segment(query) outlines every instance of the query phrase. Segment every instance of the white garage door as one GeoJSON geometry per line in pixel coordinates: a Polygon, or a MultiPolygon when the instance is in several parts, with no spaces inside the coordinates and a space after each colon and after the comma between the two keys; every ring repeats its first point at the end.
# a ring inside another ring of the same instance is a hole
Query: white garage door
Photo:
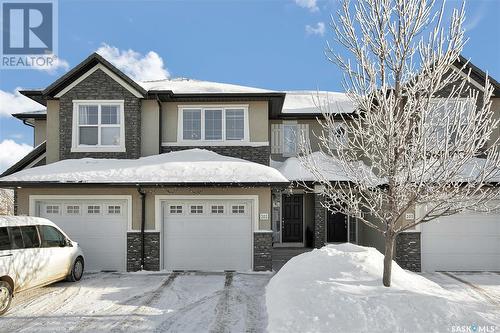
{"type": "Polygon", "coordinates": [[[488,214],[470,213],[440,218],[427,224],[422,225],[422,270],[427,271],[445,270],[452,271],[476,271],[489,270],[500,271],[500,214],[488,214]]]}
{"type": "Polygon", "coordinates": [[[92,200],[47,200],[37,201],[38,215],[52,221],[60,227],[72,240],[77,241],[84,251],[85,259],[85,269],[88,271],[105,270],[126,271],[126,265],[127,204],[127,200],[92,200]]]}
{"type": "Polygon", "coordinates": [[[163,231],[164,267],[169,270],[250,270],[252,263],[252,201],[248,200],[185,200],[181,201],[167,201],[162,203],[164,220],[163,231]]]}

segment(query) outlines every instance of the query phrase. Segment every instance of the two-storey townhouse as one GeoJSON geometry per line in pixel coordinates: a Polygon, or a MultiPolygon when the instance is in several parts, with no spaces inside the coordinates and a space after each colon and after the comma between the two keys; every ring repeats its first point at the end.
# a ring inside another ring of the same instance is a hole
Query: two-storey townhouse
{"type": "MultiPolygon", "coordinates": [[[[97,54],[93,54],[44,90],[23,91],[23,94],[44,105],[46,110],[14,115],[35,129],[35,149],[2,175],[0,186],[15,188],[17,214],[46,217],[58,224],[83,246],[87,259],[86,268],[92,270],[263,270],[271,270],[273,247],[320,247],[328,243],[350,242],[383,248],[381,237],[353,217],[330,213],[322,206],[323,196],[305,190],[300,183],[315,187],[312,175],[302,168],[297,158],[299,137],[309,140],[313,151],[320,150],[316,137],[322,129],[318,122],[323,118],[317,103],[346,120],[354,110],[344,93],[305,91],[280,92],[228,84],[182,79],[136,82],[97,54]]],[[[473,269],[489,268],[499,254],[499,215],[453,217],[440,223],[446,227],[427,227],[407,233],[398,239],[398,261],[405,267],[419,271],[421,266],[438,269],[449,259],[441,256],[437,264],[424,265],[443,251],[453,257],[456,253],[439,245],[438,240],[463,240],[468,256],[464,265],[473,269]],[[471,238],[465,223],[473,218],[478,232],[471,238]],[[496,241],[488,241],[495,234],[496,241]]],[[[472,66],[476,76],[472,77],[478,89],[484,82],[485,73],[472,66]]],[[[332,172],[331,181],[350,181],[342,172],[332,172]]],[[[345,127],[341,121],[332,135],[347,137],[345,127]]],[[[496,89],[492,108],[500,112],[500,95],[496,89]]],[[[326,163],[335,165],[335,157],[328,157],[326,163]]]]}

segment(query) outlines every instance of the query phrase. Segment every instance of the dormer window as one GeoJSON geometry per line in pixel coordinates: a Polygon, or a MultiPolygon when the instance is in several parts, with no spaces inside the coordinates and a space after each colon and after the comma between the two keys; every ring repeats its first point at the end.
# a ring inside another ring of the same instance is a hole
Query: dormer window
{"type": "Polygon", "coordinates": [[[179,108],[179,130],[178,141],[181,142],[218,143],[223,142],[244,142],[248,141],[248,106],[211,106],[203,107],[199,106],[195,107],[183,106],[179,108]]]}
{"type": "Polygon", "coordinates": [[[73,101],[74,106],[73,111],[73,133],[72,152],[93,152],[97,151],[108,152],[125,152],[124,135],[124,104],[123,100],[115,101],[88,101],[73,101]]]}

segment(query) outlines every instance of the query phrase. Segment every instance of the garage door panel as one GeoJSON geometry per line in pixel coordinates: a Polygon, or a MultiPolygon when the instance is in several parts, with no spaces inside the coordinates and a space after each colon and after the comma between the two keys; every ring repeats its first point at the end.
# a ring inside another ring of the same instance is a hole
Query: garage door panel
{"type": "Polygon", "coordinates": [[[498,250],[498,242],[500,242],[500,238],[492,236],[490,237],[477,235],[473,236],[461,235],[449,235],[441,234],[439,235],[424,235],[422,243],[423,253],[460,253],[465,254],[477,252],[484,253],[493,253],[498,250]]]}
{"type": "Polygon", "coordinates": [[[251,202],[215,199],[213,200],[185,200],[181,202],[165,202],[163,234],[164,242],[164,265],[167,270],[251,270],[252,222],[250,211],[251,202]],[[236,203],[245,205],[245,214],[231,214],[231,205],[236,203]],[[182,205],[184,214],[170,214],[170,206],[182,205]],[[203,206],[203,214],[191,214],[190,205],[203,206]],[[223,214],[213,214],[211,208],[214,206],[223,206],[223,214]]]}
{"type": "Polygon", "coordinates": [[[500,270],[500,215],[496,214],[469,214],[460,215],[438,218],[440,219],[422,225],[422,243],[421,247],[422,251],[422,268],[424,271],[445,270],[500,270]]]}
{"type": "Polygon", "coordinates": [[[483,235],[489,232],[497,232],[500,227],[498,222],[499,217],[491,216],[486,216],[482,218],[477,216],[471,217],[446,217],[436,221],[432,221],[424,225],[425,229],[433,233],[450,234],[461,234],[465,233],[474,234],[479,234],[483,235]],[[452,222],[448,221],[452,218],[452,222]],[[454,225],[450,225],[451,222],[454,225]]]}
{"type": "Polygon", "coordinates": [[[87,271],[104,270],[111,270],[122,271],[126,270],[126,248],[127,214],[125,208],[127,204],[126,200],[70,199],[65,200],[44,200],[39,203],[40,207],[40,216],[47,218],[57,224],[73,240],[79,243],[85,255],[85,267],[87,271]],[[47,205],[60,205],[61,209],[59,214],[47,214],[44,208],[47,205]],[[120,206],[120,214],[107,214],[107,205],[120,206]],[[67,214],[67,205],[74,206],[79,206],[79,214],[67,214]],[[89,214],[87,208],[89,205],[94,206],[100,206],[99,214],[89,214]]]}

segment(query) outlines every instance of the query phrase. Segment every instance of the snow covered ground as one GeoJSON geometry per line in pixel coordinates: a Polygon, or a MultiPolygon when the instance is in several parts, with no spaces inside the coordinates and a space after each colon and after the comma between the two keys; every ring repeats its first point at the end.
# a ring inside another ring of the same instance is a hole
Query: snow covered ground
{"type": "Polygon", "coordinates": [[[496,331],[500,331],[500,273],[432,273],[416,274],[394,267],[394,286],[388,289],[381,286],[381,254],[373,249],[346,244],[332,246],[306,253],[292,259],[271,279],[271,274],[245,273],[91,273],[78,283],[62,282],[16,295],[10,311],[0,319],[0,332],[266,332],[413,332],[452,332],[454,327],[466,327],[464,331],[472,325],[497,325],[496,331]]]}
{"type": "Polygon", "coordinates": [[[171,332],[263,332],[267,324],[267,315],[265,309],[264,290],[272,274],[214,273],[185,273],[175,274],[161,273],[155,274],[131,273],[127,274],[107,273],[88,274],[78,283],[63,282],[17,295],[12,307],[6,315],[0,318],[0,332],[171,332]]]}
{"type": "Polygon", "coordinates": [[[500,275],[496,273],[444,273],[418,274],[403,270],[393,262],[393,283],[391,288],[383,288],[381,280],[383,255],[375,249],[349,244],[327,246],[292,258],[271,280],[266,289],[266,300],[270,332],[426,332],[458,332],[458,327],[470,328],[474,325],[500,331],[500,275]]]}

